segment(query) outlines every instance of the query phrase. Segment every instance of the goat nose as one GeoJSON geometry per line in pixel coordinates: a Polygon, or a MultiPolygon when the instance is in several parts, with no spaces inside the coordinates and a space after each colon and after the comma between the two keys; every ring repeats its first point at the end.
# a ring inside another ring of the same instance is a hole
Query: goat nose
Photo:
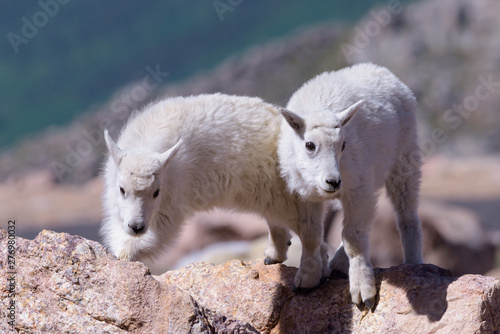
{"type": "Polygon", "coordinates": [[[129,227],[133,230],[134,234],[139,234],[143,232],[145,227],[144,224],[138,224],[132,223],[134,224],[128,224],[129,227]]]}
{"type": "Polygon", "coordinates": [[[338,190],[339,189],[341,184],[341,180],[339,179],[336,180],[332,179],[328,179],[324,181],[336,190],[338,190]]]}

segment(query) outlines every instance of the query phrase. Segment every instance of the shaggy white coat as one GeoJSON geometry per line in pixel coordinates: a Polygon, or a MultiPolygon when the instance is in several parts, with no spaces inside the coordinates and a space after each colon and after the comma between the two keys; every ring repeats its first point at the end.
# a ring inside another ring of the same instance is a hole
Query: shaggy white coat
{"type": "MultiPolygon", "coordinates": [[[[364,302],[369,309],[373,306],[376,292],[373,270],[369,260],[368,245],[368,233],[374,214],[379,190],[384,186],[397,214],[397,222],[402,241],[405,263],[422,263],[422,238],[420,222],[417,212],[418,195],[421,173],[420,151],[417,144],[416,118],[416,100],[407,86],[385,68],[370,63],[357,65],[334,72],[320,74],[305,84],[294,93],[283,113],[284,119],[279,140],[279,157],[282,175],[286,179],[288,187],[305,201],[317,204],[319,208],[325,203],[334,199],[340,199],[344,212],[342,239],[343,243],[337,251],[329,266],[332,271],[339,271],[349,275],[352,301],[357,304],[364,302]]],[[[320,221],[308,223],[312,226],[321,226],[320,221]]],[[[315,233],[322,233],[320,228],[315,233]]]]}
{"type": "Polygon", "coordinates": [[[310,233],[322,227],[309,225],[321,219],[321,203],[311,203],[290,192],[279,172],[277,146],[282,117],[278,108],[257,98],[243,97],[216,94],[187,97],[170,98],[154,104],[132,117],[123,129],[116,144],[105,131],[105,138],[110,154],[105,165],[104,217],[101,232],[105,243],[119,259],[147,261],[158,256],[165,247],[169,246],[178,233],[183,222],[197,212],[219,207],[257,213],[268,221],[270,232],[269,244],[265,251],[266,265],[285,261],[290,239],[290,229],[299,235],[304,247],[302,261],[294,282],[296,287],[313,287],[319,284],[320,278],[329,275],[326,251],[320,252],[321,234],[310,233]]]}

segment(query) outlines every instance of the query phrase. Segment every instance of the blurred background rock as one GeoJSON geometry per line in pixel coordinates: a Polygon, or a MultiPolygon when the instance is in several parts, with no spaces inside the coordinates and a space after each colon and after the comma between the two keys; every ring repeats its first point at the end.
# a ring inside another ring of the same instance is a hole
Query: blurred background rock
{"type": "MultiPolygon", "coordinates": [[[[160,97],[216,92],[260,96],[269,102],[285,105],[289,97],[303,82],[324,71],[338,69],[358,62],[371,61],[387,67],[414,91],[419,102],[419,131],[425,159],[420,212],[425,236],[425,261],[453,270],[453,274],[476,273],[500,276],[500,70],[500,2],[494,0],[462,1],[457,0],[369,1],[354,5],[348,1],[315,4],[302,1],[231,1],[197,2],[188,6],[181,1],[143,3],[124,1],[115,6],[97,1],[73,2],[43,0],[37,4],[9,3],[1,13],[0,27],[5,36],[0,48],[0,226],[6,227],[8,219],[16,219],[18,236],[32,238],[43,229],[72,233],[99,241],[98,229],[101,218],[99,169],[105,154],[101,129],[108,126],[115,137],[129,113],[160,97]]],[[[200,260],[220,263],[232,258],[253,259],[261,257],[267,240],[267,226],[259,217],[219,211],[197,215],[187,223],[184,232],[162,261],[152,268],[155,273],[200,260]]],[[[402,255],[392,212],[385,199],[381,199],[373,227],[371,253],[374,266],[389,266],[400,263],[402,255]]],[[[328,236],[333,251],[338,245],[341,214],[337,214],[328,236]]],[[[296,265],[300,254],[299,241],[294,237],[288,263],[296,265]]]]}

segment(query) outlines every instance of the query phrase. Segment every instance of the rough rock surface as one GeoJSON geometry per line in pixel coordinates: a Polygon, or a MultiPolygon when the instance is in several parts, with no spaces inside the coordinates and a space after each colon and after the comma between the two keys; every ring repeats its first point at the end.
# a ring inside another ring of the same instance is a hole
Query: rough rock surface
{"type": "Polygon", "coordinates": [[[249,321],[258,331],[276,333],[435,333],[493,333],[500,328],[500,280],[474,275],[452,277],[449,271],[430,265],[412,266],[408,265],[376,270],[379,299],[374,312],[362,311],[350,303],[348,280],[330,280],[314,290],[296,293],[292,292],[292,287],[295,269],[282,265],[266,266],[260,261],[246,263],[231,261],[221,266],[199,263],[161,275],[161,282],[175,285],[192,296],[201,305],[212,308],[216,312],[230,315],[237,319],[249,321]]]}
{"type": "MultiPolygon", "coordinates": [[[[248,324],[233,320],[229,317],[217,314],[201,306],[190,296],[173,285],[161,284],[150,275],[149,271],[143,264],[136,262],[130,263],[119,261],[105,250],[99,243],[67,234],[44,231],[33,241],[16,238],[15,298],[7,298],[9,288],[5,283],[0,286],[2,298],[0,330],[14,330],[7,322],[7,308],[11,300],[15,301],[15,331],[23,333],[45,332],[52,333],[162,333],[212,332],[220,328],[252,328],[248,324]]],[[[0,272],[2,283],[12,276],[7,265],[7,234],[3,229],[0,244],[1,249],[0,272]]]]}
{"type": "MultiPolygon", "coordinates": [[[[292,283],[296,269],[282,265],[264,266],[260,260],[252,262],[231,261],[223,265],[197,263],[165,274],[155,279],[144,265],[136,262],[130,263],[117,260],[98,243],[76,236],[43,231],[35,240],[16,239],[15,298],[7,297],[10,286],[4,283],[0,284],[1,299],[0,324],[1,331],[71,333],[201,333],[238,333],[251,332],[284,333],[493,333],[500,331],[500,279],[475,275],[452,277],[449,272],[432,265],[403,265],[386,269],[376,269],[376,275],[380,298],[374,311],[359,310],[350,303],[347,280],[340,279],[327,281],[312,291],[292,292],[292,283]],[[15,300],[15,328],[8,324],[8,307],[11,300],[15,300]]],[[[10,277],[7,256],[7,232],[2,230],[0,242],[0,277],[5,283],[10,277]]]]}

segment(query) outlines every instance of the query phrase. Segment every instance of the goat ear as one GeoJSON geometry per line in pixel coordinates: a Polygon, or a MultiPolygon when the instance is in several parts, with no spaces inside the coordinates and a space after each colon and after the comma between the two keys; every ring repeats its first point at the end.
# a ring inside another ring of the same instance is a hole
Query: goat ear
{"type": "Polygon", "coordinates": [[[160,154],[158,159],[159,159],[161,165],[164,166],[170,158],[171,158],[181,145],[183,141],[182,139],[178,139],[180,140],[172,147],[163,153],[160,154]]]}
{"type": "Polygon", "coordinates": [[[341,124],[341,126],[344,126],[362,106],[364,104],[364,100],[359,100],[359,101],[349,107],[343,111],[339,114],[338,113],[338,118],[341,124]]]}
{"type": "Polygon", "coordinates": [[[284,108],[280,108],[280,112],[287,122],[291,127],[293,129],[301,136],[303,136],[305,129],[305,122],[303,118],[295,113],[291,111],[284,108]]]}
{"type": "Polygon", "coordinates": [[[104,132],[104,136],[107,148],[116,164],[119,165],[121,161],[125,155],[125,152],[119,148],[115,142],[112,139],[109,134],[107,129],[105,129],[104,132]]]}

